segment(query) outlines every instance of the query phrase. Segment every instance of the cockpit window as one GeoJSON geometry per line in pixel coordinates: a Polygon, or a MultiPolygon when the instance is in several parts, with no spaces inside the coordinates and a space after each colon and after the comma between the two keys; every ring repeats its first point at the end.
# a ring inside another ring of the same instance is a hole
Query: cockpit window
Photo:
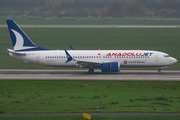
{"type": "Polygon", "coordinates": [[[168,55],[163,55],[163,57],[171,57],[168,55]]]}

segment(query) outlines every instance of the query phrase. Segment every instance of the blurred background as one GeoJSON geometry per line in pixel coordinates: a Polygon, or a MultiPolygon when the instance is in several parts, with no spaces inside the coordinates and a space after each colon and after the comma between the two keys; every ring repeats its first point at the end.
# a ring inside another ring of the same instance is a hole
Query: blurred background
{"type": "Polygon", "coordinates": [[[57,17],[65,19],[104,19],[111,20],[115,18],[127,18],[140,19],[138,20],[145,19],[153,19],[170,18],[177,19],[175,18],[180,18],[180,0],[0,0],[0,17],[2,18],[4,17],[31,18],[37,19],[43,17],[52,17],[57,18],[57,17]]]}

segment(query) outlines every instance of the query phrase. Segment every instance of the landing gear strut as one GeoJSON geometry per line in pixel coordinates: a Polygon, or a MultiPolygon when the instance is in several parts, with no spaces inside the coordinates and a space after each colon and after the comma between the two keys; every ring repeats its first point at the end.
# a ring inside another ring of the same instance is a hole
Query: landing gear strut
{"type": "Polygon", "coordinates": [[[157,73],[160,74],[161,74],[161,69],[158,69],[157,73]]]}
{"type": "Polygon", "coordinates": [[[93,67],[92,69],[91,67],[88,71],[88,73],[92,74],[94,71],[93,67]]]}

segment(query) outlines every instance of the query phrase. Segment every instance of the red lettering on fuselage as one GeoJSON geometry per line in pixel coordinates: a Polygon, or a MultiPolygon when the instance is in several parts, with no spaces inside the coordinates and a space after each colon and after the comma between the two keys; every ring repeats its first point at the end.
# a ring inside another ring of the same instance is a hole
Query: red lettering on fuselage
{"type": "Polygon", "coordinates": [[[132,56],[135,56],[134,53],[131,53],[132,56]]]}
{"type": "Polygon", "coordinates": [[[112,53],[112,56],[116,56],[118,54],[116,53],[112,53]]]}
{"type": "Polygon", "coordinates": [[[109,53],[105,56],[111,56],[111,53],[109,53]]]}
{"type": "Polygon", "coordinates": [[[105,56],[140,56],[142,54],[140,53],[134,53],[128,52],[130,53],[109,53],[105,56]]]}
{"type": "Polygon", "coordinates": [[[118,53],[117,56],[121,56],[121,53],[118,53]]]}
{"type": "Polygon", "coordinates": [[[123,53],[122,56],[126,56],[127,54],[128,53],[123,53]]]}
{"type": "Polygon", "coordinates": [[[138,53],[136,53],[136,56],[138,56],[142,55],[141,54],[141,53],[138,55],[138,53]]]}
{"type": "Polygon", "coordinates": [[[131,56],[133,54],[131,53],[127,53],[127,56],[131,56]]]}

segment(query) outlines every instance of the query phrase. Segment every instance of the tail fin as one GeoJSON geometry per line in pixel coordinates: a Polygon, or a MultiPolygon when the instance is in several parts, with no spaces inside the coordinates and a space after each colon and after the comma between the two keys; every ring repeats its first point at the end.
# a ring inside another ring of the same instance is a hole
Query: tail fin
{"type": "Polygon", "coordinates": [[[13,20],[7,20],[7,23],[8,27],[12,42],[13,46],[15,51],[27,51],[42,50],[47,50],[49,49],[42,48],[35,45],[28,37],[21,29],[13,20]]]}

